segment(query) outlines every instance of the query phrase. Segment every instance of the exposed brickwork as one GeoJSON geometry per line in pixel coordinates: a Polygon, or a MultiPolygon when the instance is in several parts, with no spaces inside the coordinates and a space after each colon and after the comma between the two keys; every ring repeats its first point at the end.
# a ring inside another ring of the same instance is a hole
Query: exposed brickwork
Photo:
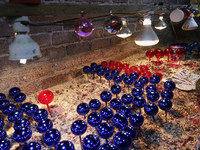
{"type": "Polygon", "coordinates": [[[8,47],[9,49],[9,46],[7,40],[0,40],[0,53],[3,54],[8,54],[9,52],[8,47]]]}
{"type": "Polygon", "coordinates": [[[5,22],[0,22],[0,30],[1,28],[0,32],[0,36],[2,36],[3,38],[3,36],[7,37],[10,36],[14,36],[14,32],[12,27],[10,26],[8,26],[10,25],[5,22]]]}
{"type": "Polygon", "coordinates": [[[111,40],[111,45],[114,45],[112,46],[119,44],[121,44],[126,40],[122,38],[115,36],[117,37],[112,37],[111,40]]]}
{"type": "Polygon", "coordinates": [[[127,0],[112,0],[114,4],[115,3],[127,3],[129,1],[127,0]]]}
{"type": "Polygon", "coordinates": [[[90,40],[98,38],[101,38],[103,33],[102,29],[94,29],[93,33],[89,36],[87,37],[83,37],[81,38],[85,41],[86,40],[90,40]]]}
{"type": "Polygon", "coordinates": [[[103,38],[105,39],[100,39],[92,41],[91,45],[91,49],[94,50],[95,50],[108,47],[108,45],[109,47],[111,43],[110,42],[110,38],[103,38]]]}
{"type": "Polygon", "coordinates": [[[50,44],[50,35],[46,33],[42,34],[31,35],[31,38],[36,42],[37,42],[40,47],[49,46],[50,44]]]}
{"type": "Polygon", "coordinates": [[[84,52],[91,51],[90,46],[88,42],[84,42],[80,43],[77,43],[71,44],[67,46],[66,47],[67,55],[73,55],[78,54],[84,52]]]}
{"type": "Polygon", "coordinates": [[[30,34],[38,33],[45,32],[60,31],[62,30],[62,26],[30,26],[30,34]]]}

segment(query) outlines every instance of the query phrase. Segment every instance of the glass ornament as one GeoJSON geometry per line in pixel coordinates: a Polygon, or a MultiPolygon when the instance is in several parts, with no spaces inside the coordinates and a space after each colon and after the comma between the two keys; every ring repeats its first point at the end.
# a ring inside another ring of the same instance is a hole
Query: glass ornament
{"type": "Polygon", "coordinates": [[[101,64],[104,68],[108,66],[108,62],[104,61],[102,62],[101,63],[101,64]]]}
{"type": "Polygon", "coordinates": [[[91,134],[87,135],[86,137],[84,137],[83,141],[82,145],[83,143],[83,150],[98,150],[98,149],[100,145],[100,141],[98,136],[93,134],[91,134]]]}
{"type": "Polygon", "coordinates": [[[133,88],[132,90],[132,94],[134,97],[138,96],[142,96],[143,94],[143,90],[140,88],[133,88]]]}
{"type": "Polygon", "coordinates": [[[115,69],[111,71],[111,74],[114,76],[112,77],[119,75],[119,71],[115,69]]]}
{"type": "Polygon", "coordinates": [[[122,79],[121,76],[117,75],[118,76],[114,76],[113,79],[114,83],[118,84],[121,83],[122,79]]]}
{"type": "Polygon", "coordinates": [[[105,25],[105,29],[108,33],[113,34],[115,34],[121,30],[122,26],[122,21],[120,17],[119,19],[119,17],[112,14],[112,10],[110,13],[110,15],[106,20],[104,23],[105,25]]]}
{"type": "Polygon", "coordinates": [[[149,79],[150,83],[154,84],[158,84],[160,81],[160,77],[156,75],[152,75],[149,79]]]}
{"type": "Polygon", "coordinates": [[[7,115],[12,112],[18,109],[16,107],[14,104],[9,104],[5,106],[4,106],[2,110],[2,112],[6,115],[7,115]]]}
{"type": "Polygon", "coordinates": [[[131,104],[133,99],[133,96],[127,93],[128,94],[123,94],[121,98],[121,99],[125,105],[131,104]]]}
{"type": "Polygon", "coordinates": [[[122,129],[127,125],[128,125],[128,121],[126,116],[125,115],[120,113],[116,113],[112,118],[112,122],[116,128],[117,128],[121,130],[122,129]]]}
{"type": "Polygon", "coordinates": [[[39,108],[36,104],[31,104],[30,106],[29,104],[25,110],[25,113],[30,116],[33,116],[34,114],[39,108]]]}
{"type": "Polygon", "coordinates": [[[100,109],[100,114],[102,117],[102,119],[107,121],[111,119],[113,115],[113,110],[112,109],[108,107],[103,107],[105,108],[100,109]]]}
{"type": "Polygon", "coordinates": [[[172,102],[168,99],[160,99],[159,101],[159,105],[160,109],[161,109],[165,111],[169,110],[169,108],[170,110],[172,106],[172,102]]]}
{"type": "Polygon", "coordinates": [[[141,108],[145,106],[146,102],[145,98],[140,96],[135,96],[137,97],[134,97],[133,101],[132,101],[134,106],[138,108],[141,108]]]}
{"type": "Polygon", "coordinates": [[[83,115],[85,118],[85,116],[90,110],[90,106],[86,103],[80,103],[77,107],[77,112],[79,115],[83,115]]]}
{"type": "Polygon", "coordinates": [[[117,110],[121,107],[122,103],[122,99],[121,101],[119,98],[115,98],[111,100],[110,103],[111,108],[115,109],[117,113],[117,110]]]}
{"type": "Polygon", "coordinates": [[[59,142],[61,138],[61,136],[60,132],[56,129],[51,129],[47,130],[43,135],[43,137],[44,143],[48,146],[52,147],[56,146],[59,142]]]}
{"type": "Polygon", "coordinates": [[[135,127],[139,127],[143,124],[144,120],[144,118],[142,114],[138,113],[134,113],[130,116],[129,121],[131,124],[132,125],[135,127]]]}
{"type": "Polygon", "coordinates": [[[105,73],[105,79],[109,81],[109,88],[110,86],[110,81],[113,77],[111,73],[105,73]]]}
{"type": "Polygon", "coordinates": [[[0,129],[0,139],[5,139],[7,135],[5,130],[4,129],[0,129]]]}
{"type": "Polygon", "coordinates": [[[0,149],[3,150],[10,150],[10,141],[6,139],[0,139],[0,149]]]}
{"type": "Polygon", "coordinates": [[[59,143],[58,143],[55,148],[55,150],[75,150],[73,143],[70,141],[63,141],[59,143]]]}
{"type": "Polygon", "coordinates": [[[157,114],[158,112],[158,107],[155,103],[151,102],[149,103],[147,103],[144,108],[145,113],[148,115],[153,116],[157,114]]]}
{"type": "Polygon", "coordinates": [[[20,88],[16,87],[12,87],[9,91],[9,95],[11,96],[15,96],[13,95],[17,94],[21,92],[20,88]]]}
{"type": "Polygon", "coordinates": [[[172,91],[167,89],[166,89],[161,92],[161,96],[163,99],[167,99],[171,100],[172,99],[174,95],[172,91]]]}
{"type": "Polygon", "coordinates": [[[146,93],[150,92],[151,91],[157,91],[157,87],[154,85],[147,85],[146,89],[146,93]]]}
{"type": "Polygon", "coordinates": [[[164,84],[164,88],[172,91],[174,90],[176,86],[174,82],[172,81],[166,81],[164,84]]]}
{"type": "Polygon", "coordinates": [[[8,114],[8,120],[13,123],[17,122],[19,120],[23,117],[23,112],[19,110],[16,110],[8,114]]]}
{"type": "Polygon", "coordinates": [[[115,61],[111,60],[109,61],[109,65],[115,65],[115,61]]]}
{"type": "Polygon", "coordinates": [[[132,141],[136,138],[136,132],[135,128],[131,125],[127,125],[125,128],[124,127],[122,131],[124,131],[128,133],[131,137],[132,141]]]}
{"type": "Polygon", "coordinates": [[[48,112],[44,109],[39,109],[36,111],[35,112],[33,116],[33,117],[36,122],[40,122],[38,121],[48,118],[48,112]]]}
{"type": "Polygon", "coordinates": [[[151,91],[147,93],[147,99],[153,102],[157,101],[160,97],[159,93],[156,91],[151,91]]]}
{"type": "Polygon", "coordinates": [[[30,128],[26,127],[21,127],[23,128],[19,128],[15,130],[13,134],[13,138],[16,142],[21,143],[23,143],[27,141],[31,138],[32,134],[32,132],[30,128]]]}
{"type": "Polygon", "coordinates": [[[134,81],[138,79],[139,75],[137,74],[139,73],[133,72],[131,74],[130,72],[130,77],[133,78],[134,81]]]}
{"type": "Polygon", "coordinates": [[[161,49],[158,48],[154,50],[154,54],[158,61],[160,61],[160,59],[164,57],[164,51],[161,49]]]}
{"type": "Polygon", "coordinates": [[[75,27],[74,29],[76,34],[82,37],[86,37],[92,34],[94,29],[92,22],[88,19],[84,18],[84,14],[85,13],[81,12],[81,18],[75,23],[75,27]]]}
{"type": "Polygon", "coordinates": [[[122,66],[122,67],[125,71],[128,67],[129,69],[129,64],[125,63],[123,63],[122,66]]]}
{"type": "Polygon", "coordinates": [[[106,143],[107,141],[107,139],[111,137],[112,137],[114,130],[113,126],[109,123],[108,122],[104,122],[100,124],[99,123],[97,130],[98,134],[101,138],[106,139],[106,143]]]}
{"type": "Polygon", "coordinates": [[[96,99],[92,99],[89,103],[90,109],[96,111],[99,109],[100,109],[101,106],[101,102],[100,101],[96,99]]]}
{"type": "Polygon", "coordinates": [[[26,97],[27,96],[23,93],[18,93],[14,95],[14,100],[15,102],[20,103],[24,101],[25,101],[26,97]]]}
{"type": "Polygon", "coordinates": [[[169,57],[172,56],[173,52],[173,49],[171,48],[166,48],[164,51],[164,55],[168,57],[168,63],[169,61],[169,57]]]}
{"type": "Polygon", "coordinates": [[[1,117],[0,120],[0,129],[4,127],[4,121],[1,117]]]}
{"type": "Polygon", "coordinates": [[[84,66],[83,68],[83,72],[87,74],[87,76],[89,72],[90,74],[90,67],[88,66],[84,66]]]}
{"type": "Polygon", "coordinates": [[[101,83],[101,78],[104,74],[104,70],[102,69],[98,69],[97,71],[97,75],[100,76],[100,81],[101,83]]]}
{"type": "Polygon", "coordinates": [[[117,98],[117,93],[118,95],[121,91],[121,86],[117,84],[115,84],[111,86],[111,91],[114,95],[115,93],[117,98]]]}
{"type": "Polygon", "coordinates": [[[121,38],[126,38],[132,35],[132,34],[131,30],[127,27],[126,19],[125,18],[121,18],[122,22],[123,26],[122,24],[122,28],[117,34],[116,32],[116,36],[120,37],[121,38]]]}
{"type": "Polygon", "coordinates": [[[100,114],[97,112],[93,112],[89,114],[87,120],[88,124],[92,126],[92,127],[96,127],[97,126],[102,122],[102,118],[100,114]]]}
{"type": "Polygon", "coordinates": [[[21,119],[15,122],[14,127],[15,130],[25,127],[29,127],[30,123],[30,121],[28,119],[24,118],[21,119]]]}
{"type": "Polygon", "coordinates": [[[116,61],[115,66],[120,66],[121,68],[122,64],[121,62],[117,62],[116,61]]]}
{"type": "Polygon", "coordinates": [[[134,79],[129,76],[128,76],[124,78],[124,83],[127,85],[132,85],[133,81],[133,80],[134,79]]]}
{"type": "Polygon", "coordinates": [[[2,93],[0,93],[0,100],[2,100],[6,99],[6,95],[2,93]]]}
{"type": "Polygon", "coordinates": [[[10,102],[9,101],[4,99],[5,100],[0,100],[0,110],[2,110],[5,106],[10,104],[10,102]]]}
{"type": "Polygon", "coordinates": [[[120,131],[116,133],[113,138],[114,144],[121,150],[127,149],[131,146],[132,142],[131,136],[126,132],[124,131],[120,131]]]}
{"type": "Polygon", "coordinates": [[[96,66],[97,70],[99,69],[103,69],[104,67],[102,65],[98,65],[96,66]]]}
{"type": "Polygon", "coordinates": [[[125,73],[121,75],[122,80],[124,80],[125,77],[129,76],[129,75],[125,73]]]}
{"type": "Polygon", "coordinates": [[[160,77],[160,81],[161,81],[163,76],[162,75],[161,73],[155,73],[152,75],[156,75],[160,77]]]}
{"type": "Polygon", "coordinates": [[[131,107],[127,105],[122,105],[119,109],[119,113],[123,114],[128,118],[131,114],[131,107]]]}
{"type": "Polygon", "coordinates": [[[97,66],[97,64],[95,63],[91,63],[91,67],[90,65],[91,68],[96,68],[97,66]]]}
{"type": "Polygon", "coordinates": [[[134,83],[134,87],[137,88],[141,88],[141,90],[144,86],[144,82],[142,81],[136,80],[134,83]]]}
{"type": "Polygon", "coordinates": [[[40,120],[37,125],[37,130],[41,133],[45,133],[47,130],[52,128],[53,126],[53,124],[51,120],[49,119],[42,119],[44,120],[40,120]]]}
{"type": "Polygon", "coordinates": [[[110,68],[106,67],[103,69],[105,74],[110,72],[110,68]]]}
{"type": "Polygon", "coordinates": [[[139,81],[143,82],[145,86],[146,85],[148,84],[148,77],[144,76],[143,76],[139,78],[139,81]]]}
{"type": "Polygon", "coordinates": [[[106,143],[102,144],[99,148],[99,150],[118,150],[117,146],[115,144],[111,143],[106,143]]]}
{"type": "Polygon", "coordinates": [[[105,103],[107,107],[107,102],[109,102],[111,100],[112,96],[112,94],[108,91],[103,91],[100,95],[101,100],[105,102],[105,103]]]}
{"type": "Polygon", "coordinates": [[[32,141],[29,142],[24,144],[24,147],[23,145],[22,150],[41,150],[41,146],[38,142],[32,141]]]}
{"type": "Polygon", "coordinates": [[[20,106],[20,110],[24,112],[25,112],[27,108],[31,106],[31,103],[27,102],[25,103],[24,103],[20,106]]]}
{"type": "Polygon", "coordinates": [[[97,73],[97,68],[95,67],[93,68],[92,66],[90,69],[90,72],[93,76],[93,81],[95,77],[95,73],[97,73]]]}

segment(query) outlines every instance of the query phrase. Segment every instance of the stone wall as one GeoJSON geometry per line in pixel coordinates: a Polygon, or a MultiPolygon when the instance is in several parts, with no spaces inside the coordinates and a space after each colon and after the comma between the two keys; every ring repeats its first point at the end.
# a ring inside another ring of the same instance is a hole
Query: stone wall
{"type": "MultiPolygon", "coordinates": [[[[102,61],[114,60],[119,61],[127,57],[134,57],[134,53],[144,53],[147,49],[163,48],[167,48],[169,44],[176,42],[172,28],[169,21],[169,17],[167,14],[165,20],[167,22],[168,28],[162,31],[155,30],[160,40],[159,44],[153,47],[139,47],[134,42],[136,35],[142,30],[142,26],[138,22],[138,18],[128,18],[128,26],[133,32],[132,36],[126,39],[122,39],[113,35],[107,33],[104,29],[103,21],[93,22],[95,30],[91,36],[84,38],[78,36],[74,31],[73,26],[54,26],[30,27],[30,37],[39,44],[42,53],[42,57],[27,61],[27,64],[23,65],[18,62],[20,61],[12,61],[8,59],[9,55],[8,47],[10,43],[12,43],[14,39],[14,33],[11,26],[4,21],[4,17],[0,18],[0,84],[0,92],[7,94],[9,89],[14,86],[20,87],[24,93],[29,94],[43,90],[47,88],[67,81],[82,74],[82,69],[84,65],[89,65],[93,62],[99,63],[102,61]]],[[[101,3],[112,4],[134,5],[141,4],[151,4],[157,2],[163,2],[169,4],[178,4],[189,3],[188,0],[114,0],[44,0],[40,1],[45,4],[58,3],[83,4],[97,4],[101,3]]],[[[191,36],[197,32],[193,31],[184,31],[179,30],[181,36],[181,40],[185,42],[194,41],[198,41],[198,36],[192,37],[186,33],[192,32],[191,36]]],[[[158,16],[153,16],[153,26],[158,20],[158,16]]],[[[177,29],[181,28],[182,22],[174,25],[177,29]]],[[[5,0],[0,3],[7,3],[9,0],[5,0]]]]}

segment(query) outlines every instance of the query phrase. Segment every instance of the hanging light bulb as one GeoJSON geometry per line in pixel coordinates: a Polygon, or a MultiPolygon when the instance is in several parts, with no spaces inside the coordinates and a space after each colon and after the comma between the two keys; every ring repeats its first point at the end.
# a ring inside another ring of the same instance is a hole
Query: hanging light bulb
{"type": "Polygon", "coordinates": [[[127,27],[127,23],[125,18],[121,18],[122,22],[123,26],[122,24],[122,29],[116,34],[117,36],[122,38],[126,38],[132,35],[132,34],[131,30],[127,27]]]}
{"type": "Polygon", "coordinates": [[[184,12],[178,8],[177,8],[171,12],[170,15],[170,20],[173,22],[180,22],[184,17],[184,12]]]}
{"type": "Polygon", "coordinates": [[[142,32],[140,32],[136,38],[135,43],[140,46],[149,46],[156,45],[159,41],[159,40],[156,34],[153,30],[151,26],[151,18],[147,17],[149,18],[144,18],[143,24],[143,28],[144,28],[142,32]]]}
{"type": "Polygon", "coordinates": [[[37,56],[41,56],[39,45],[34,41],[31,38],[28,34],[29,30],[29,26],[21,24],[21,21],[29,21],[29,19],[27,16],[23,16],[14,20],[13,27],[14,32],[15,30],[15,38],[14,42],[9,45],[9,59],[12,60],[20,60],[20,63],[25,64],[28,58],[29,59],[33,59],[33,57],[37,56]]]}
{"type": "Polygon", "coordinates": [[[194,29],[198,28],[198,24],[196,22],[193,17],[194,17],[194,15],[192,12],[190,15],[182,26],[182,29],[185,30],[196,30],[194,29]]]}
{"type": "Polygon", "coordinates": [[[163,16],[161,16],[163,15],[159,16],[159,21],[156,23],[155,28],[159,30],[162,30],[166,28],[167,26],[167,25],[163,20],[163,16]]]}

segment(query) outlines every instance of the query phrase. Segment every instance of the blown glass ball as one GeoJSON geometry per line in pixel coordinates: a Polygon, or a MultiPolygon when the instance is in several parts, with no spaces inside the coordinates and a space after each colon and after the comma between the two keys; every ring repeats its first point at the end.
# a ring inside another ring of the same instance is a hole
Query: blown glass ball
{"type": "Polygon", "coordinates": [[[98,77],[99,76],[103,76],[104,74],[104,70],[102,69],[98,69],[97,72],[98,77]]]}
{"type": "Polygon", "coordinates": [[[138,113],[134,113],[130,116],[129,121],[131,124],[132,125],[135,127],[138,127],[142,125],[144,121],[144,118],[142,114],[138,113]]]}
{"type": "Polygon", "coordinates": [[[125,73],[121,75],[122,80],[124,80],[124,78],[129,76],[129,75],[125,73]]]}
{"type": "Polygon", "coordinates": [[[102,144],[99,148],[99,150],[118,150],[117,146],[115,144],[111,143],[106,143],[102,144]]]}
{"type": "Polygon", "coordinates": [[[26,127],[21,127],[23,128],[19,128],[15,130],[13,134],[13,138],[16,142],[21,143],[23,143],[31,138],[32,134],[32,132],[30,128],[26,127]]]}
{"type": "Polygon", "coordinates": [[[75,150],[73,143],[70,141],[63,141],[59,143],[58,143],[55,148],[55,150],[75,150]]]}
{"type": "Polygon", "coordinates": [[[112,109],[108,107],[105,107],[101,109],[100,112],[101,115],[103,120],[110,120],[112,118],[113,114],[113,110],[112,109]]]}
{"type": "Polygon", "coordinates": [[[144,82],[142,81],[136,80],[134,83],[134,87],[137,88],[143,88],[144,86],[144,82]]]}
{"type": "Polygon", "coordinates": [[[0,103],[0,110],[1,110],[7,105],[11,103],[9,101],[4,99],[5,100],[1,100],[0,103]]]}
{"type": "Polygon", "coordinates": [[[38,121],[48,118],[48,112],[44,109],[39,109],[34,113],[33,117],[36,122],[40,122],[38,121]]]}
{"type": "Polygon", "coordinates": [[[156,91],[151,91],[147,93],[147,99],[153,102],[157,101],[158,100],[160,96],[158,92],[156,91]]]}
{"type": "Polygon", "coordinates": [[[123,127],[123,131],[127,132],[131,137],[133,141],[136,137],[136,132],[135,128],[131,125],[127,125],[124,129],[123,127]]]}
{"type": "Polygon", "coordinates": [[[117,129],[123,129],[127,124],[128,126],[128,121],[125,115],[120,113],[115,114],[112,118],[112,121],[115,127],[119,128],[117,129]]]}
{"type": "Polygon", "coordinates": [[[112,125],[111,124],[107,122],[104,122],[100,124],[99,123],[97,131],[99,136],[104,139],[108,139],[108,138],[112,137],[114,129],[112,125]]]}
{"type": "Polygon", "coordinates": [[[4,106],[2,110],[3,113],[7,115],[12,112],[16,110],[17,109],[15,105],[13,104],[9,104],[5,106],[4,106]]]}
{"type": "Polygon", "coordinates": [[[149,79],[150,83],[154,84],[158,84],[160,81],[160,77],[156,75],[152,75],[149,79]]]}
{"type": "Polygon", "coordinates": [[[103,69],[105,74],[110,72],[110,68],[106,67],[103,69]]]}
{"type": "Polygon", "coordinates": [[[83,68],[83,72],[87,74],[90,73],[90,67],[88,66],[84,66],[83,68]]]}
{"type": "Polygon", "coordinates": [[[172,81],[166,81],[164,84],[164,88],[172,91],[174,90],[176,86],[174,82],[172,81]]]}
{"type": "Polygon", "coordinates": [[[92,127],[96,127],[97,126],[101,123],[102,119],[101,115],[97,112],[93,112],[89,114],[87,120],[88,124],[92,126],[92,127]]]}
{"type": "Polygon", "coordinates": [[[152,50],[148,50],[147,52],[146,50],[146,55],[149,59],[153,57],[154,55],[154,51],[152,50]]]}
{"type": "Polygon", "coordinates": [[[125,105],[130,104],[132,103],[133,97],[133,96],[127,93],[128,94],[123,94],[121,98],[121,99],[125,105]]]}
{"type": "Polygon", "coordinates": [[[132,141],[131,137],[127,132],[123,131],[120,131],[116,133],[113,138],[115,144],[118,148],[118,149],[122,150],[127,149],[131,146],[132,141]]]}
{"type": "Polygon", "coordinates": [[[38,142],[32,141],[29,142],[24,144],[24,147],[23,145],[22,150],[41,150],[41,146],[38,142]]]}
{"type": "Polygon", "coordinates": [[[44,143],[49,146],[52,147],[56,146],[59,142],[61,138],[61,136],[60,132],[56,129],[50,129],[46,131],[43,136],[44,143]]]}
{"type": "Polygon", "coordinates": [[[140,96],[138,96],[134,98],[133,101],[132,101],[134,106],[138,108],[141,108],[145,106],[146,102],[145,98],[140,96]]]}
{"type": "Polygon", "coordinates": [[[30,116],[33,116],[34,114],[39,108],[36,104],[32,104],[30,105],[25,109],[25,113],[30,116]]]}
{"type": "Polygon", "coordinates": [[[30,107],[31,103],[27,102],[28,103],[24,103],[20,106],[20,110],[24,112],[25,112],[28,107],[30,107]]]}
{"type": "Polygon", "coordinates": [[[103,66],[101,65],[97,65],[96,69],[97,67],[97,70],[102,69],[103,69],[103,66]]]}
{"type": "Polygon", "coordinates": [[[146,91],[147,93],[151,91],[157,91],[157,89],[155,85],[149,85],[146,87],[146,91]]]}
{"type": "Polygon", "coordinates": [[[165,111],[169,110],[169,108],[170,110],[172,106],[172,102],[168,99],[163,99],[159,100],[159,105],[160,109],[161,109],[165,111]]]}
{"type": "Polygon", "coordinates": [[[50,90],[43,90],[45,91],[41,91],[38,96],[38,99],[40,103],[44,104],[48,104],[52,102],[54,97],[53,91],[52,93],[50,90]]]}
{"type": "Polygon", "coordinates": [[[161,92],[161,96],[163,99],[167,99],[171,100],[172,99],[174,94],[173,93],[171,90],[168,90],[166,89],[161,92]]]}
{"type": "Polygon", "coordinates": [[[23,117],[23,112],[19,110],[16,110],[8,114],[8,120],[13,123],[17,122],[19,120],[23,117]]]}
{"type": "Polygon", "coordinates": [[[3,150],[10,150],[10,141],[6,139],[0,139],[0,149],[3,150]]]}
{"type": "Polygon", "coordinates": [[[91,63],[91,68],[96,68],[97,66],[97,64],[95,63],[91,63]]]}
{"type": "Polygon", "coordinates": [[[4,121],[1,117],[0,119],[0,128],[3,128],[4,126],[4,121]]]}
{"type": "Polygon", "coordinates": [[[95,111],[99,109],[100,109],[101,105],[101,102],[100,101],[96,99],[92,99],[89,103],[90,108],[91,110],[95,110],[95,111]]]}
{"type": "Polygon", "coordinates": [[[87,129],[87,124],[82,120],[77,120],[73,122],[71,126],[71,130],[73,134],[77,135],[81,135],[85,133],[87,129]]]}
{"type": "Polygon", "coordinates": [[[127,105],[122,105],[119,109],[119,113],[123,114],[127,117],[129,117],[131,114],[131,107],[127,105]]]}
{"type": "Polygon", "coordinates": [[[126,85],[132,85],[133,81],[133,80],[134,79],[129,76],[128,76],[123,79],[125,80],[123,80],[126,85]]]}
{"type": "Polygon", "coordinates": [[[105,79],[107,80],[111,80],[113,77],[111,73],[105,73],[105,79]]]}
{"type": "Polygon", "coordinates": [[[119,71],[115,69],[111,71],[111,73],[114,77],[115,76],[119,75],[119,71]]]}
{"type": "Polygon", "coordinates": [[[144,83],[144,85],[148,84],[148,78],[145,76],[143,76],[139,78],[139,82],[140,81],[144,83]]]}
{"type": "Polygon", "coordinates": [[[27,96],[23,93],[18,93],[14,95],[14,101],[20,103],[24,101],[25,101],[26,97],[27,96]]]}
{"type": "Polygon", "coordinates": [[[93,134],[90,134],[88,135],[84,138],[82,143],[83,145],[83,149],[86,150],[98,150],[98,149],[100,145],[100,141],[98,136],[93,134]]]}
{"type": "Polygon", "coordinates": [[[119,98],[115,98],[111,100],[110,103],[111,108],[115,109],[116,110],[117,110],[121,107],[122,103],[122,102],[119,98]]]}
{"type": "Polygon", "coordinates": [[[13,96],[21,92],[20,88],[16,87],[12,87],[9,91],[9,95],[12,96],[13,96]]]}
{"type": "Polygon", "coordinates": [[[117,75],[118,76],[114,76],[113,79],[114,83],[118,84],[121,83],[122,79],[121,76],[117,75]]]}
{"type": "Polygon", "coordinates": [[[121,30],[122,26],[122,21],[120,17],[119,19],[119,17],[112,14],[111,14],[109,18],[108,17],[104,23],[105,25],[105,29],[108,33],[112,34],[115,34],[121,30]]]}
{"type": "Polygon", "coordinates": [[[130,73],[130,76],[134,81],[138,79],[139,77],[138,73],[134,72],[130,73]]]}
{"type": "Polygon", "coordinates": [[[111,100],[112,96],[112,94],[108,91],[103,91],[100,95],[100,97],[102,101],[107,102],[111,100]]]}
{"type": "Polygon", "coordinates": [[[79,115],[85,115],[89,112],[90,108],[90,106],[86,103],[80,103],[77,107],[77,111],[79,115]]]}
{"type": "Polygon", "coordinates": [[[111,86],[111,92],[114,94],[119,94],[121,91],[121,86],[117,84],[115,84],[111,86]]]}
{"type": "Polygon", "coordinates": [[[5,130],[4,129],[0,129],[0,139],[5,139],[7,135],[5,130]]]}
{"type": "Polygon", "coordinates": [[[93,68],[92,66],[90,69],[90,73],[94,75],[96,72],[97,74],[97,68],[95,67],[93,68]]]}
{"type": "Polygon", "coordinates": [[[14,124],[14,128],[15,130],[25,127],[29,127],[30,123],[30,121],[28,119],[24,118],[23,118],[19,120],[14,124]]]}
{"type": "Polygon", "coordinates": [[[6,99],[6,95],[2,93],[0,93],[0,100],[6,99]]]}
{"type": "Polygon", "coordinates": [[[45,133],[47,130],[52,128],[53,126],[53,124],[51,120],[49,119],[46,119],[39,121],[37,125],[37,130],[41,133],[45,133]]]}
{"type": "Polygon", "coordinates": [[[132,90],[132,94],[134,97],[138,96],[142,96],[143,94],[143,90],[140,88],[133,88],[132,90]]]}
{"type": "Polygon", "coordinates": [[[149,102],[151,103],[147,103],[144,108],[145,113],[148,115],[154,116],[155,115],[158,113],[158,107],[155,103],[149,102]]]}

